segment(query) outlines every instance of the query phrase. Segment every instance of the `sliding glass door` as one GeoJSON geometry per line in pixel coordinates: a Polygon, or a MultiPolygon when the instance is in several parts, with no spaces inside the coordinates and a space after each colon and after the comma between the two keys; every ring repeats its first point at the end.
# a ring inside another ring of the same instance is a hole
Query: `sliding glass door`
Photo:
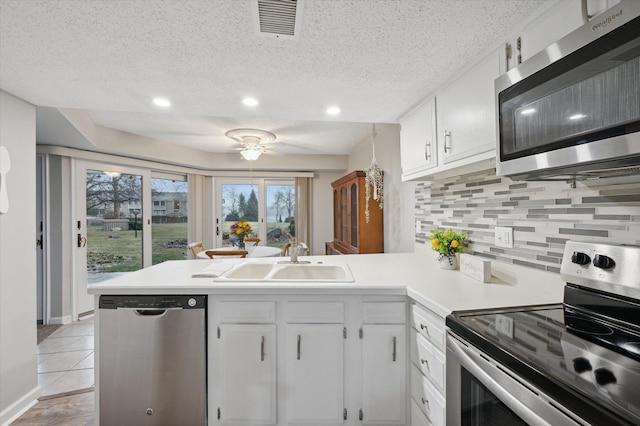
{"type": "Polygon", "coordinates": [[[93,297],[87,294],[87,284],[98,282],[168,260],[187,259],[188,200],[186,176],[162,174],[147,170],[111,164],[78,162],[76,169],[76,212],[73,224],[73,245],[75,253],[74,296],[74,317],[93,310],[93,297]]]}
{"type": "Polygon", "coordinates": [[[151,182],[152,216],[152,224],[151,228],[152,236],[152,264],[157,264],[169,260],[180,260],[187,259],[188,229],[188,186],[184,176],[175,176],[165,177],[161,175],[152,175],[151,182]]]}

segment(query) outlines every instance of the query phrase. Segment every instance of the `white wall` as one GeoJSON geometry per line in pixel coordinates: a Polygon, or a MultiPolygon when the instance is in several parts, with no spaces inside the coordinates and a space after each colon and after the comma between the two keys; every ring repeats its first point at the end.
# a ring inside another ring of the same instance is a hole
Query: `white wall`
{"type": "Polygon", "coordinates": [[[311,255],[321,255],[325,254],[325,243],[333,240],[333,191],[330,183],[345,175],[342,173],[321,173],[315,175],[313,180],[312,199],[312,219],[313,245],[311,248],[311,255]]]}
{"type": "MultiPolygon", "coordinates": [[[[377,165],[384,171],[384,251],[388,253],[407,252],[414,252],[414,227],[413,223],[415,194],[414,189],[415,185],[410,183],[403,184],[401,180],[400,141],[399,126],[395,124],[381,124],[376,126],[376,134],[375,145],[377,165]]],[[[356,170],[363,170],[370,165],[373,153],[371,138],[367,137],[354,148],[349,155],[348,168],[349,172],[356,170]]]]}
{"type": "Polygon", "coordinates": [[[0,91],[0,144],[9,150],[12,167],[6,178],[9,195],[10,210],[0,216],[0,424],[6,424],[15,416],[19,414],[37,399],[39,391],[37,379],[36,346],[37,340],[36,333],[37,309],[35,252],[36,248],[35,183],[36,170],[35,135],[35,107],[5,92],[0,91]]]}

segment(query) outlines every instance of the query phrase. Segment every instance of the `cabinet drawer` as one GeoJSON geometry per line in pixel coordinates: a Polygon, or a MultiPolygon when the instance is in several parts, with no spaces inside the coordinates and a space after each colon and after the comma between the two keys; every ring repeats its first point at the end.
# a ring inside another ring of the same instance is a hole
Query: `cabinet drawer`
{"type": "Polygon", "coordinates": [[[445,384],[445,357],[428,341],[421,335],[418,334],[415,330],[411,330],[411,358],[413,363],[419,368],[421,372],[435,384],[439,391],[443,392],[445,384]]]}
{"type": "Polygon", "coordinates": [[[364,302],[362,305],[362,312],[363,322],[369,324],[404,324],[406,321],[406,304],[403,302],[364,302]]]}
{"type": "Polygon", "coordinates": [[[416,401],[412,399],[411,402],[411,426],[433,426],[433,425],[426,416],[418,405],[416,401]]]}
{"type": "Polygon", "coordinates": [[[440,319],[434,314],[423,308],[418,305],[413,305],[412,310],[412,322],[417,332],[431,342],[440,350],[444,352],[445,344],[445,330],[444,319],[440,319]]]}
{"type": "Polygon", "coordinates": [[[344,302],[288,302],[286,312],[286,321],[289,323],[344,323],[344,302]]]}
{"type": "Polygon", "coordinates": [[[445,400],[437,391],[433,386],[420,372],[415,366],[412,366],[411,375],[411,393],[413,399],[432,423],[437,426],[445,426],[445,400]]]}
{"type": "Polygon", "coordinates": [[[220,315],[221,322],[226,323],[274,323],[276,318],[276,305],[275,301],[258,302],[234,301],[224,301],[219,303],[220,315]]]}

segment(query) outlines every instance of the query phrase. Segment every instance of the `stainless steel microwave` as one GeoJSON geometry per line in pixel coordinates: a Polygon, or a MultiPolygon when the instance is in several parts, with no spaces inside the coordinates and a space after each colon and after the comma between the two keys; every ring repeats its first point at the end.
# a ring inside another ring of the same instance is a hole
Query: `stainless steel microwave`
{"type": "Polygon", "coordinates": [[[496,95],[498,141],[496,166],[497,174],[521,180],[573,178],[640,173],[640,0],[624,0],[576,30],[501,76],[495,81],[496,95]]]}

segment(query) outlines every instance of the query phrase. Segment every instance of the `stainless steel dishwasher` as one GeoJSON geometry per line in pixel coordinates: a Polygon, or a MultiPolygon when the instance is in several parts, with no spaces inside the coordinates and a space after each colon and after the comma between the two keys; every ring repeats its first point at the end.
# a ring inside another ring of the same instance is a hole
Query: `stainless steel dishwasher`
{"type": "Polygon", "coordinates": [[[160,296],[148,295],[116,296],[102,295],[99,300],[98,335],[98,393],[100,425],[206,425],[206,296],[160,296]]]}

